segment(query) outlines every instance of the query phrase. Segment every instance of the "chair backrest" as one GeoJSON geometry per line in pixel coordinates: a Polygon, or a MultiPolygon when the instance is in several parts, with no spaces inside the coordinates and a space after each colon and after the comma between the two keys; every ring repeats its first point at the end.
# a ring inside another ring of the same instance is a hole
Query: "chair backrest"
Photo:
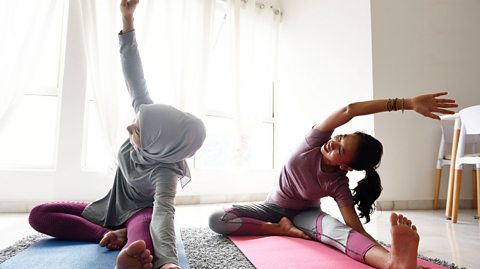
{"type": "Polygon", "coordinates": [[[459,113],[460,115],[461,121],[465,129],[466,134],[469,135],[476,134],[480,134],[480,105],[475,105],[477,106],[473,106],[462,109],[459,113]]]}
{"type": "MultiPolygon", "coordinates": [[[[438,122],[440,122],[440,126],[442,133],[443,143],[451,144],[453,140],[453,136],[455,125],[455,118],[451,116],[453,115],[448,115],[448,117],[443,116],[439,117],[442,119],[438,122]]],[[[465,142],[466,144],[479,143],[480,141],[474,137],[470,136],[467,136],[465,142]]]]}
{"type": "Polygon", "coordinates": [[[440,125],[442,133],[443,139],[444,139],[444,143],[452,143],[454,130],[455,121],[453,120],[440,120],[440,125]]]}

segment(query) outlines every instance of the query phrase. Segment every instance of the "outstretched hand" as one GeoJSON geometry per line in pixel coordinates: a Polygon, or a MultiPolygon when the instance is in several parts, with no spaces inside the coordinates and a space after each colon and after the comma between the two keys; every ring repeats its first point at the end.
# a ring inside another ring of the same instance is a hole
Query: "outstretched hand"
{"type": "Polygon", "coordinates": [[[441,92],[439,93],[420,95],[415,97],[411,99],[412,105],[412,109],[423,116],[428,117],[434,119],[441,119],[438,115],[432,113],[447,114],[454,114],[455,112],[445,108],[454,108],[459,106],[454,99],[439,98],[437,97],[443,96],[449,94],[446,92],[441,92]]]}
{"type": "Polygon", "coordinates": [[[120,7],[122,14],[124,18],[133,18],[133,15],[136,7],[139,2],[139,0],[122,0],[121,3],[120,7]]]}

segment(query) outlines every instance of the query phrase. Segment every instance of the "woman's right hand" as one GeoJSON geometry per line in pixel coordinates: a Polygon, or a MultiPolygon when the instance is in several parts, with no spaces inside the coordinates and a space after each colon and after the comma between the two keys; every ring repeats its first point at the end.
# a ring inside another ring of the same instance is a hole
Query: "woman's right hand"
{"type": "Polygon", "coordinates": [[[139,0],[122,0],[121,3],[120,8],[124,19],[132,19],[136,7],[139,2],[139,0]]]}
{"type": "Polygon", "coordinates": [[[120,9],[123,17],[122,22],[123,20],[123,28],[122,30],[124,33],[129,32],[134,30],[133,19],[133,15],[136,7],[139,2],[139,0],[122,0],[121,2],[120,9]]]}

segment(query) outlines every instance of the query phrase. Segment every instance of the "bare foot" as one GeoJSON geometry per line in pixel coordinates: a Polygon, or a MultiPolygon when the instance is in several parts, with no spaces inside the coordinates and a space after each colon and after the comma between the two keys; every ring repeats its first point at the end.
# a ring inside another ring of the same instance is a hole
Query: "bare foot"
{"type": "Polygon", "coordinates": [[[146,243],[142,240],[137,240],[127,247],[122,250],[117,257],[116,265],[115,269],[151,269],[153,266],[153,257],[150,252],[146,247],[146,243]]]}
{"type": "Polygon", "coordinates": [[[128,229],[125,228],[121,229],[107,232],[103,237],[100,242],[99,241],[100,246],[115,250],[120,249],[126,244],[127,240],[127,230],[128,229]]]}
{"type": "Polygon", "coordinates": [[[170,263],[166,264],[165,264],[159,269],[180,269],[182,268],[178,266],[178,265],[170,263]]]}
{"type": "Polygon", "coordinates": [[[279,221],[280,230],[281,230],[283,235],[287,235],[288,236],[301,238],[306,239],[312,239],[302,231],[296,227],[295,227],[291,221],[291,220],[286,217],[281,217],[283,218],[279,221]]]}
{"type": "Polygon", "coordinates": [[[392,246],[391,249],[391,260],[388,268],[395,269],[408,269],[423,268],[421,267],[417,267],[417,256],[419,240],[419,236],[416,228],[409,219],[400,214],[399,215],[392,213],[390,217],[391,227],[392,246]]]}

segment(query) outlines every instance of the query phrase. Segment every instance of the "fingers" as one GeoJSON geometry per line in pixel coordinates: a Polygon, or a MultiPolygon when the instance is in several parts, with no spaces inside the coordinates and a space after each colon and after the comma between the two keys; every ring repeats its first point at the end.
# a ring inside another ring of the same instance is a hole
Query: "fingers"
{"type": "Polygon", "coordinates": [[[437,97],[441,96],[446,95],[449,93],[447,92],[437,92],[439,93],[435,93],[434,92],[433,97],[437,97]]]}
{"type": "Polygon", "coordinates": [[[130,0],[128,1],[130,5],[137,5],[139,2],[139,0],[130,0]]]}
{"type": "Polygon", "coordinates": [[[454,114],[455,112],[450,110],[442,109],[434,109],[433,113],[434,112],[444,114],[454,114]]]}
{"type": "Polygon", "coordinates": [[[441,98],[443,99],[436,99],[436,102],[440,104],[443,103],[441,104],[448,103],[455,103],[456,101],[452,99],[445,99],[441,98]]]}
{"type": "Polygon", "coordinates": [[[430,112],[427,112],[423,114],[425,117],[428,117],[433,119],[440,120],[440,117],[439,116],[434,114],[430,112]]]}
{"type": "Polygon", "coordinates": [[[458,104],[437,104],[437,107],[446,108],[454,108],[458,107],[458,104]]]}

